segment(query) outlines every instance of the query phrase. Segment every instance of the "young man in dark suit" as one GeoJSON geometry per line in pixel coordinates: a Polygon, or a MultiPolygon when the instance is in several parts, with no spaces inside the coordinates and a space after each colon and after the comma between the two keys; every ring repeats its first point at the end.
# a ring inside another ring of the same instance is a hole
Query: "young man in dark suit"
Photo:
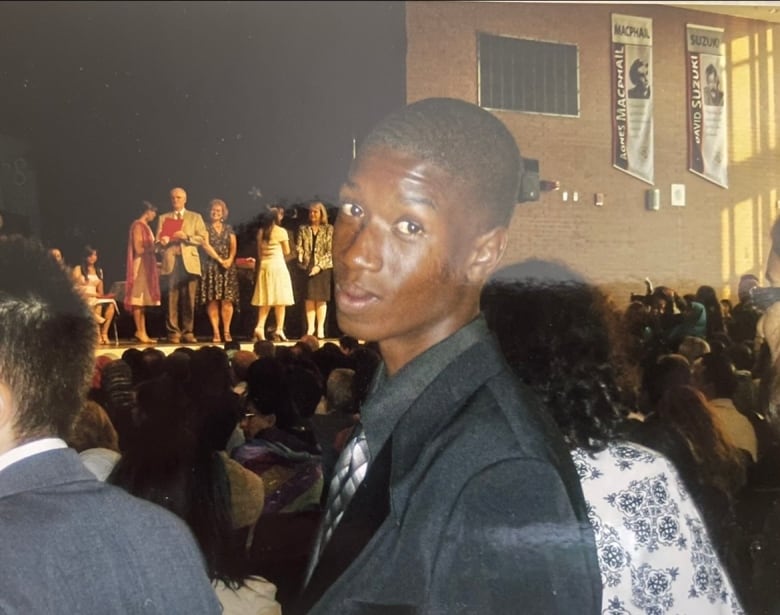
{"type": "Polygon", "coordinates": [[[0,612],[5,613],[78,613],[86,615],[103,615],[107,613],[220,613],[220,605],[211,586],[201,554],[188,528],[175,515],[96,479],[64,441],[78,412],[82,408],[94,363],[96,332],[92,313],[59,264],[38,244],[26,239],[1,238],[0,243],[0,546],[0,612]]]}
{"type": "Polygon", "coordinates": [[[302,599],[290,612],[354,614],[385,613],[412,614],[601,613],[601,585],[596,552],[577,475],[557,429],[510,372],[480,313],[480,291],[504,254],[509,224],[517,199],[522,160],[513,137],[496,117],[471,103],[452,99],[427,99],[409,105],[382,121],[365,140],[342,188],[334,236],[335,295],[339,328],[353,337],[378,343],[383,361],[361,413],[361,423],[342,457],[353,454],[350,471],[337,464],[330,501],[347,506],[329,508],[313,554],[302,599]]]}

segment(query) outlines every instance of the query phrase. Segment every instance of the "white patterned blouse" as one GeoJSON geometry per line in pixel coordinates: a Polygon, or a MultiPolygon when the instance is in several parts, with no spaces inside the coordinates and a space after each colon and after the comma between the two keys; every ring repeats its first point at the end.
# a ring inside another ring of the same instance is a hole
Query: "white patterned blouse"
{"type": "Polygon", "coordinates": [[[577,448],[571,453],[581,481],[591,523],[595,532],[603,588],[602,615],[645,615],[744,614],[728,575],[721,564],[711,543],[701,517],[671,462],[659,453],[631,442],[616,442],[594,455],[577,448]]]}

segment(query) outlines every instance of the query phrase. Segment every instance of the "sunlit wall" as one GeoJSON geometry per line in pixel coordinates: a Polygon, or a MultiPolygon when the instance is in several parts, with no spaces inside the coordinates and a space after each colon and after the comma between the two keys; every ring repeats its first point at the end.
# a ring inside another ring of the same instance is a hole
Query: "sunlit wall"
{"type": "Polygon", "coordinates": [[[735,298],[739,275],[753,273],[762,279],[770,244],[768,232],[778,212],[780,173],[776,93],[780,82],[775,66],[780,25],[669,6],[646,4],[615,4],[407,2],[407,97],[409,101],[431,96],[453,96],[477,102],[477,32],[573,44],[578,46],[580,71],[580,115],[574,118],[496,111],[515,135],[523,155],[540,160],[541,178],[560,181],[561,190],[543,193],[539,201],[520,205],[511,228],[508,261],[537,257],[563,261],[611,290],[617,302],[627,300],[631,292],[644,292],[644,277],[687,293],[704,284],[713,286],[720,295],[735,298]],[[610,19],[613,12],[653,19],[655,186],[661,193],[661,206],[657,212],[645,209],[645,193],[649,185],[612,167],[610,19]],[[726,43],[729,180],[726,189],[688,171],[685,51],[685,24],[723,28],[726,43]],[[685,184],[686,206],[670,207],[671,184],[685,184]],[[605,195],[603,207],[594,206],[596,193],[605,195]],[[570,196],[576,191],[579,198],[575,203],[570,196]]]}

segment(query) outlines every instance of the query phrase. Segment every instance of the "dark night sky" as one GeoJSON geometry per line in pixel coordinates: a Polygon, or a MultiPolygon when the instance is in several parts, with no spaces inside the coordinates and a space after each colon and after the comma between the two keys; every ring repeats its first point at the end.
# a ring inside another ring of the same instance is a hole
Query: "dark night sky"
{"type": "Polygon", "coordinates": [[[229,204],[233,225],[249,221],[265,202],[282,198],[291,204],[315,196],[333,200],[351,159],[353,134],[359,140],[373,123],[405,100],[405,63],[404,4],[400,2],[0,2],[0,133],[29,141],[37,174],[43,240],[63,247],[67,261],[74,263],[84,242],[98,247],[108,281],[122,279],[127,229],[142,199],[152,200],[164,211],[168,206],[167,191],[176,184],[187,188],[191,209],[205,213],[209,198],[220,197],[229,204]],[[248,192],[257,186],[264,198],[254,201],[248,192]]]}

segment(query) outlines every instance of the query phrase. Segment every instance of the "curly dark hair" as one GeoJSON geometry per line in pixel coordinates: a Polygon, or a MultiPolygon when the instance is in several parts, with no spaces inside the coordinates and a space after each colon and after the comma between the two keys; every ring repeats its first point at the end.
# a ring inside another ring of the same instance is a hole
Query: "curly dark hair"
{"type": "Polygon", "coordinates": [[[628,359],[626,338],[620,313],[604,293],[557,264],[536,262],[532,265],[527,262],[503,270],[485,288],[482,295],[482,308],[490,328],[495,332],[504,355],[512,369],[539,397],[558,425],[569,447],[598,452],[616,437],[617,429],[629,412],[628,400],[636,393],[636,367],[628,359]],[[541,270],[546,270],[542,277],[535,277],[541,270]]]}

